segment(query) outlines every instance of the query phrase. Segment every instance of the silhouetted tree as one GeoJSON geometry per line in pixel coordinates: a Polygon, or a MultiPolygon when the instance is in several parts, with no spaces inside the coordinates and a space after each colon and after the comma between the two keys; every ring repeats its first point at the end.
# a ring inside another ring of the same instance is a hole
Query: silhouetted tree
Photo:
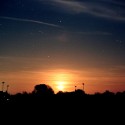
{"type": "Polygon", "coordinates": [[[36,95],[42,96],[47,95],[53,95],[54,93],[54,91],[51,86],[44,84],[38,84],[37,86],[36,84],[32,93],[36,95]]]}
{"type": "Polygon", "coordinates": [[[82,90],[81,89],[77,89],[75,92],[77,95],[82,96],[80,95],[85,95],[85,92],[82,90]]]}
{"type": "Polygon", "coordinates": [[[106,90],[103,94],[102,92],[102,95],[109,96],[114,96],[114,93],[109,91],[110,90],[106,90]]]}
{"type": "Polygon", "coordinates": [[[55,94],[60,95],[65,93],[63,91],[59,91],[55,94]]]}

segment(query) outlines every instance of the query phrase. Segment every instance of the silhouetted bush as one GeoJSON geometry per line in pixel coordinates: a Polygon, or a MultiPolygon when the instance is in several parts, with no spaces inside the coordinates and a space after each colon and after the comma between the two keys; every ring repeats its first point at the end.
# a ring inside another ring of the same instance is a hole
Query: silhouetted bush
{"type": "Polygon", "coordinates": [[[38,84],[37,86],[36,84],[32,93],[33,94],[37,95],[38,96],[47,96],[54,95],[54,91],[51,87],[51,86],[44,84],[38,84]]]}

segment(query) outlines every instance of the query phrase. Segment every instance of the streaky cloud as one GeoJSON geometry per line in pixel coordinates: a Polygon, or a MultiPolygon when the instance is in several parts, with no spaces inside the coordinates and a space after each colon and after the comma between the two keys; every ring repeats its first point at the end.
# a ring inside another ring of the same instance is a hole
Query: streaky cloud
{"type": "Polygon", "coordinates": [[[76,32],[83,35],[112,35],[112,33],[108,32],[96,31],[92,31],[94,32],[76,32]]]}
{"type": "Polygon", "coordinates": [[[4,16],[0,16],[1,19],[4,19],[17,21],[28,22],[33,23],[40,24],[53,27],[60,28],[61,28],[61,26],[53,24],[40,21],[36,20],[25,19],[21,18],[9,17],[4,16]]]}
{"type": "Polygon", "coordinates": [[[102,2],[94,4],[93,3],[89,3],[89,5],[87,2],[86,7],[88,8],[86,12],[87,13],[88,13],[95,16],[100,17],[101,17],[114,20],[121,21],[125,21],[125,15],[124,17],[125,13],[125,8],[124,10],[125,5],[121,6],[120,4],[113,2],[109,2],[109,3],[105,1],[105,3],[102,2]]]}
{"type": "Polygon", "coordinates": [[[85,1],[80,0],[76,1],[72,0],[71,1],[67,0],[52,0],[48,3],[53,3],[52,5],[60,7],[59,9],[62,9],[63,12],[67,12],[73,14],[81,13],[85,13],[90,14],[97,17],[105,18],[115,20],[121,21],[125,21],[125,2],[121,1],[111,0],[83,0],[85,1]]]}
{"type": "Polygon", "coordinates": [[[69,1],[63,0],[51,0],[50,3],[55,3],[55,6],[56,4],[59,8],[60,6],[60,9],[64,9],[62,10],[70,13],[74,13],[72,14],[77,13],[79,13],[84,12],[82,11],[87,9],[85,5],[84,7],[83,3],[82,5],[81,2],[75,1],[71,1],[67,0],[69,1]]]}

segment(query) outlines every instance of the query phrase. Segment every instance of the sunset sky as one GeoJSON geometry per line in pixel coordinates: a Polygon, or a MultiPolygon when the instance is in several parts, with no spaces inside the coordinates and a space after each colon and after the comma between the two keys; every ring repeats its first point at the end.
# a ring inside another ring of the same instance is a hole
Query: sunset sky
{"type": "Polygon", "coordinates": [[[50,85],[54,90],[56,94],[59,90],[66,91],[74,91],[76,85],[78,89],[83,89],[82,83],[85,83],[84,89],[86,93],[104,92],[105,90],[109,90],[114,92],[121,91],[125,90],[125,0],[0,0],[0,83],[0,92],[1,90],[2,82],[5,81],[4,87],[4,91],[6,91],[6,86],[9,85],[8,91],[11,93],[15,93],[24,91],[31,92],[36,84],[44,83],[50,85]]]}

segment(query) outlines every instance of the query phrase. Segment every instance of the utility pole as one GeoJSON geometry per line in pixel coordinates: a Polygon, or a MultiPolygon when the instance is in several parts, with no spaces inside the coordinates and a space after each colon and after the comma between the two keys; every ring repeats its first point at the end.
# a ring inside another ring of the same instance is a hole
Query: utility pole
{"type": "Polygon", "coordinates": [[[75,90],[76,92],[76,87],[78,86],[75,86],[75,90]]]}
{"type": "Polygon", "coordinates": [[[2,82],[2,92],[4,92],[4,83],[6,82],[2,82]]]}
{"type": "Polygon", "coordinates": [[[84,90],[84,83],[82,83],[83,87],[83,92],[84,90]]]}
{"type": "Polygon", "coordinates": [[[6,92],[8,93],[9,84],[8,86],[7,84],[7,88],[6,92]]]}

